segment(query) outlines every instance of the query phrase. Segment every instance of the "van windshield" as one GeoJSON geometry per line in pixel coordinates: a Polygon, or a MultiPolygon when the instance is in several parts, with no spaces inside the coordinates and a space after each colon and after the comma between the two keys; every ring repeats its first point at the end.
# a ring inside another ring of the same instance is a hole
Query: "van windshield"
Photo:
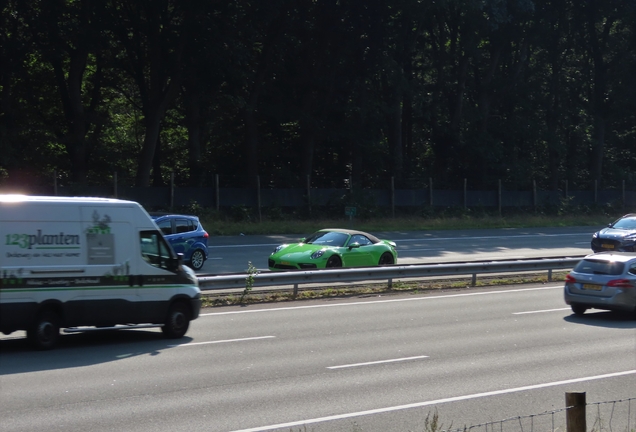
{"type": "Polygon", "coordinates": [[[159,231],[141,231],[140,233],[141,253],[144,260],[153,266],[166,269],[174,272],[175,268],[176,259],[172,250],[159,231]]]}

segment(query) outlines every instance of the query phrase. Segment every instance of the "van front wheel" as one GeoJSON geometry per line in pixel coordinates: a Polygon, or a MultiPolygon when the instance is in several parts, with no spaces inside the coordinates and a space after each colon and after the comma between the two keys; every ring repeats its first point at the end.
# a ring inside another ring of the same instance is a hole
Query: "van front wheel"
{"type": "Polygon", "coordinates": [[[38,316],[38,317],[31,328],[27,330],[27,338],[34,347],[39,350],[51,350],[57,343],[59,338],[60,324],[59,316],[53,311],[45,311],[38,316]]]}
{"type": "Polygon", "coordinates": [[[189,311],[185,304],[178,302],[172,305],[169,310],[166,321],[161,330],[166,338],[175,339],[183,337],[186,333],[189,327],[190,317],[189,311]]]}

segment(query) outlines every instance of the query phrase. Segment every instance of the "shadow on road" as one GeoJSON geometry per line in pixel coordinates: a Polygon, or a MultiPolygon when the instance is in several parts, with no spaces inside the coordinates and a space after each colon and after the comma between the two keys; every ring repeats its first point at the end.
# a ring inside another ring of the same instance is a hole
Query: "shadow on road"
{"type": "Polygon", "coordinates": [[[14,337],[0,339],[0,375],[4,375],[40,371],[80,367],[126,359],[141,355],[148,355],[155,356],[180,344],[184,344],[193,340],[188,337],[177,339],[166,339],[160,331],[140,330],[126,330],[122,331],[103,331],[61,335],[58,346],[52,351],[37,351],[33,349],[25,337],[14,337]]]}
{"type": "Polygon", "coordinates": [[[600,312],[589,312],[583,315],[576,315],[574,314],[564,317],[564,320],[568,322],[594,326],[621,329],[636,329],[636,320],[633,313],[606,311],[600,312]]]}

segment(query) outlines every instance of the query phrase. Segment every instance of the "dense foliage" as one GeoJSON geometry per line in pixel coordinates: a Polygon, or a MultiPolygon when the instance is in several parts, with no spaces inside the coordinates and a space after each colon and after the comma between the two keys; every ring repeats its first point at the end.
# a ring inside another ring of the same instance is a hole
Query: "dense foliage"
{"type": "Polygon", "coordinates": [[[210,185],[218,174],[224,187],[250,185],[259,174],[262,187],[305,186],[308,176],[315,187],[341,187],[350,179],[362,187],[385,187],[393,176],[396,187],[423,186],[431,177],[438,187],[459,187],[465,177],[473,187],[492,187],[501,178],[508,187],[527,188],[534,178],[543,189],[557,189],[566,180],[584,188],[597,179],[605,188],[636,180],[636,0],[222,0],[0,0],[0,111],[0,185],[51,183],[55,173],[60,184],[100,184],[111,182],[115,171],[121,183],[140,186],[165,184],[173,172],[178,185],[210,185]]]}

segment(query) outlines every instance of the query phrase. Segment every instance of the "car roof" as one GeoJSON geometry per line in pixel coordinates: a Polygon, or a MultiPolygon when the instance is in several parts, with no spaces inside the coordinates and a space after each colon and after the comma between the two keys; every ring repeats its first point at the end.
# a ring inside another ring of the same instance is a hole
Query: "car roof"
{"type": "Polygon", "coordinates": [[[166,218],[184,218],[189,219],[198,220],[198,217],[193,215],[174,214],[170,213],[150,213],[150,215],[153,219],[166,218]]]}
{"type": "Polygon", "coordinates": [[[337,232],[344,233],[350,235],[360,234],[366,236],[374,243],[377,243],[382,241],[373,235],[366,232],[355,230],[350,229],[334,228],[327,228],[325,229],[318,230],[318,232],[337,232]]]}
{"type": "Polygon", "coordinates": [[[611,262],[609,261],[620,262],[627,262],[631,260],[636,259],[636,253],[632,252],[597,252],[599,253],[594,253],[586,256],[584,259],[588,259],[601,260],[611,262]]]}

